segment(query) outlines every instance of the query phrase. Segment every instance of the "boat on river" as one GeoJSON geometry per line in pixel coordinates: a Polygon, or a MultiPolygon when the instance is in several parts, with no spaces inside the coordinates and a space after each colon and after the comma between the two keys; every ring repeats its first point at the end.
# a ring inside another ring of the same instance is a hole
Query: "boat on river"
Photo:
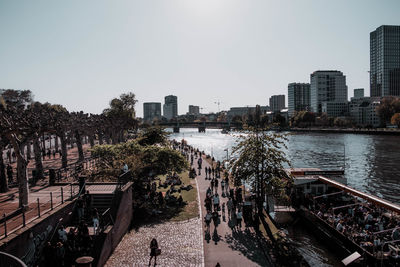
{"type": "Polygon", "coordinates": [[[322,241],[343,258],[342,263],[363,266],[395,266],[399,263],[400,239],[400,206],[349,187],[343,183],[343,177],[344,171],[323,171],[319,169],[291,169],[290,172],[294,178],[294,189],[292,201],[297,213],[306,223],[316,235],[322,241]],[[398,237],[392,236],[398,231],[398,237]]]}

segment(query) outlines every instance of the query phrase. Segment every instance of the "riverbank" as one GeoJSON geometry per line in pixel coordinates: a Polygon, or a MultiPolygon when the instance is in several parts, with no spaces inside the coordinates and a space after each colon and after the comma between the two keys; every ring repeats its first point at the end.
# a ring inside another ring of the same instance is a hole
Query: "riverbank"
{"type": "Polygon", "coordinates": [[[310,127],[308,128],[290,128],[284,129],[284,131],[303,132],[327,133],[336,133],[357,134],[378,135],[389,135],[400,136],[400,130],[396,128],[386,128],[370,129],[366,129],[344,128],[322,128],[310,127]]]}

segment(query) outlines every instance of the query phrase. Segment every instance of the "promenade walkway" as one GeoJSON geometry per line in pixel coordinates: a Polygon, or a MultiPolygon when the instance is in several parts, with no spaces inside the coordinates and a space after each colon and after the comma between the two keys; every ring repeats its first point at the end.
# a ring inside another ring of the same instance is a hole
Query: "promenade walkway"
{"type": "MultiPolygon", "coordinates": [[[[214,239],[213,235],[215,227],[212,222],[210,231],[211,235],[211,240],[207,240],[205,233],[206,229],[205,224],[203,223],[204,243],[205,266],[213,267],[218,263],[223,267],[227,266],[231,267],[238,266],[244,267],[259,266],[270,266],[263,251],[259,246],[259,240],[252,226],[246,229],[243,222],[241,231],[232,231],[229,225],[228,213],[226,209],[226,213],[225,217],[221,216],[221,222],[217,228],[218,237],[214,239]]],[[[203,161],[201,175],[197,176],[198,188],[200,195],[200,204],[202,212],[202,216],[203,222],[206,211],[204,204],[204,200],[206,196],[206,191],[210,184],[210,180],[205,180],[205,172],[204,168],[210,166],[203,157],[203,161]]],[[[227,202],[228,198],[227,197],[223,198],[221,188],[219,185],[218,192],[220,199],[220,203],[227,202]]]]}

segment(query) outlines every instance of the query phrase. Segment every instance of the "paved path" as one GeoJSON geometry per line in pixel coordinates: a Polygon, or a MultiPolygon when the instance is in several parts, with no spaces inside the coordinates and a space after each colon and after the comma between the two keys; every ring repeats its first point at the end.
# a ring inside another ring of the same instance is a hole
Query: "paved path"
{"type": "MultiPolygon", "coordinates": [[[[202,266],[203,254],[201,246],[201,233],[198,229],[202,226],[199,218],[194,218],[186,221],[176,222],[166,222],[158,224],[149,225],[140,227],[138,231],[133,230],[125,235],[105,265],[107,267],[128,267],[148,266],[150,251],[150,243],[153,237],[157,238],[159,246],[162,250],[161,254],[157,259],[157,266],[183,266],[202,266]]],[[[152,265],[155,262],[153,258],[152,265]]]]}
{"type": "MultiPolygon", "coordinates": [[[[214,240],[213,235],[215,227],[212,222],[210,231],[211,235],[211,240],[204,239],[205,266],[214,267],[219,262],[222,267],[228,266],[231,267],[238,266],[242,267],[259,266],[269,266],[269,265],[262,251],[258,246],[257,236],[252,228],[245,229],[243,222],[242,225],[242,230],[233,232],[229,226],[228,214],[227,209],[225,219],[221,216],[221,222],[217,228],[218,238],[214,240]]],[[[202,213],[202,218],[204,218],[206,211],[204,205],[204,200],[206,195],[206,191],[210,184],[210,180],[205,180],[205,172],[203,168],[211,166],[203,159],[201,175],[196,177],[198,184],[198,190],[200,194],[202,213]]],[[[223,198],[221,188],[219,183],[218,193],[220,197],[220,203],[227,202],[228,198],[223,198]]],[[[205,225],[203,222],[203,237],[205,237],[205,225]]]]}

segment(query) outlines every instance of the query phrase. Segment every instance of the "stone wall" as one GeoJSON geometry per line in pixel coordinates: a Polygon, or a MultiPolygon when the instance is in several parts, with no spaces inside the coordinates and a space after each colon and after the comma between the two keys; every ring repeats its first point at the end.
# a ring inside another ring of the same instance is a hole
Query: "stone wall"
{"type": "Polygon", "coordinates": [[[75,200],[71,201],[67,201],[63,204],[57,207],[31,222],[26,224],[26,226],[12,233],[0,241],[0,250],[13,255],[21,259],[29,266],[40,256],[41,249],[43,248],[47,240],[53,235],[54,231],[58,224],[68,225],[72,217],[72,212],[75,200]]]}
{"type": "Polygon", "coordinates": [[[114,224],[112,228],[108,228],[104,233],[106,235],[104,243],[101,251],[100,256],[97,262],[97,266],[101,267],[105,264],[107,260],[119,243],[124,235],[129,230],[132,218],[132,212],[133,214],[132,205],[132,182],[128,182],[122,189],[120,199],[121,199],[116,215],[114,224]]]}

